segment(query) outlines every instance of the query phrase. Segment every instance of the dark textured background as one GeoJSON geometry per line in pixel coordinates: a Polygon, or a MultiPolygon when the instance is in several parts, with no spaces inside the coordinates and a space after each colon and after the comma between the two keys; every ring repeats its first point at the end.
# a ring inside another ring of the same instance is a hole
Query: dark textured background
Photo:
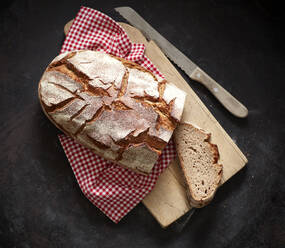
{"type": "Polygon", "coordinates": [[[284,67],[285,44],[282,35],[284,31],[282,8],[273,1],[240,1],[236,0],[188,1],[34,1],[1,1],[0,20],[0,108],[1,112],[0,133],[0,247],[148,247],[246,247],[285,247],[285,171],[284,154],[285,132],[284,67]],[[63,27],[66,22],[73,18],[81,5],[92,7],[102,11],[119,21],[123,20],[112,8],[128,4],[135,9],[167,38],[247,106],[249,110],[249,117],[245,119],[238,119],[229,114],[210,93],[197,83],[186,78],[191,86],[249,159],[248,166],[235,176],[219,190],[212,204],[197,211],[186,225],[187,215],[164,231],[141,203],[118,224],[114,224],[86,199],[80,190],[57,138],[58,131],[42,113],[37,97],[37,84],[47,64],[58,54],[64,38],[63,27]]]}

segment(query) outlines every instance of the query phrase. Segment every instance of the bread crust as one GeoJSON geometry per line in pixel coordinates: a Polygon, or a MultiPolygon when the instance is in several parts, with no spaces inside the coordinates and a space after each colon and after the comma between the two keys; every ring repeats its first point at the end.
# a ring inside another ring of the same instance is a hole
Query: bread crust
{"type": "MultiPolygon", "coordinates": [[[[206,132],[200,128],[196,127],[197,126],[185,122],[180,124],[181,125],[188,126],[189,128],[193,128],[197,129],[205,135],[204,142],[207,142],[210,146],[212,154],[213,160],[213,166],[216,168],[218,180],[217,184],[215,186],[215,190],[210,193],[212,194],[208,194],[206,198],[201,198],[194,194],[191,183],[189,177],[187,179],[187,174],[186,165],[184,164],[183,157],[179,149],[179,144],[180,140],[176,138],[176,132],[174,135],[175,139],[174,140],[176,145],[178,157],[180,162],[181,169],[182,169],[186,187],[186,191],[187,195],[190,205],[196,208],[200,208],[205,206],[209,204],[212,200],[213,199],[216,192],[221,183],[223,167],[222,165],[218,163],[219,157],[219,152],[218,147],[216,144],[212,144],[210,141],[211,137],[211,134],[206,132]]],[[[178,130],[174,131],[177,132],[178,130]]]]}
{"type": "Polygon", "coordinates": [[[168,103],[163,94],[167,84],[165,80],[159,79],[152,73],[139,65],[130,61],[103,53],[93,51],[81,50],[67,53],[55,58],[45,71],[39,83],[38,92],[40,103],[44,113],[53,124],[63,132],[91,150],[95,153],[111,161],[140,173],[146,174],[150,172],[158,157],[168,142],[182,114],[186,94],[177,88],[172,101],[168,103]],[[172,115],[174,105],[179,111],[172,115]],[[94,57],[102,58],[104,62],[94,59],[94,57]],[[139,151],[144,153],[145,159],[140,156],[139,151]],[[84,114],[93,118],[83,119],[84,114]],[[57,91],[62,91],[65,96],[59,95],[57,91]],[[89,63],[94,63],[93,67],[87,67],[89,63]],[[145,88],[139,88],[140,83],[145,88]],[[94,71],[94,66],[99,69],[94,71]],[[79,108],[77,101],[81,104],[79,108]]]}

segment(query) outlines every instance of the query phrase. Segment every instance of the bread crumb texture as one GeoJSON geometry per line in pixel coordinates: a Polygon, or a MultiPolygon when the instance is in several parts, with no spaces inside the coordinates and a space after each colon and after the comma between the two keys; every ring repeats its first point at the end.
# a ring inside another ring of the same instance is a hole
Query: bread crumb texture
{"type": "Polygon", "coordinates": [[[222,176],[222,165],[218,164],[219,154],[217,146],[211,143],[210,142],[210,135],[202,130],[193,126],[193,125],[185,123],[180,125],[175,131],[175,142],[182,170],[186,180],[189,199],[192,206],[197,207],[202,207],[209,203],[212,199],[220,183],[222,176]]]}

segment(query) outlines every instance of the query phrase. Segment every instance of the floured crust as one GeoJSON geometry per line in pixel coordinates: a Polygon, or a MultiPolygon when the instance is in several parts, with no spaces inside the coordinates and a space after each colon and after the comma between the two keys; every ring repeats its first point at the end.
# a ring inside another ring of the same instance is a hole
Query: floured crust
{"type": "Polygon", "coordinates": [[[221,164],[218,164],[219,156],[218,146],[210,142],[211,134],[207,133],[203,130],[195,126],[188,123],[184,123],[179,125],[179,126],[175,132],[174,138],[180,163],[187,187],[187,195],[191,206],[200,208],[210,203],[214,196],[220,184],[222,177],[222,172],[223,168],[221,164]],[[205,157],[211,158],[211,166],[206,170],[202,167],[206,165],[207,158],[206,160],[205,157]],[[199,154],[200,162],[195,161],[193,157],[197,154],[193,155],[190,150],[194,150],[194,153],[199,154]],[[192,133],[198,134],[202,138],[196,139],[192,133]],[[199,192],[199,188],[204,190],[206,188],[207,192],[199,192]],[[201,177],[199,170],[203,172],[201,177]],[[198,183],[202,179],[202,184],[198,183]],[[201,151],[198,151],[200,147],[201,151]]]}
{"type": "Polygon", "coordinates": [[[186,96],[184,92],[162,80],[158,80],[153,74],[135,63],[100,52],[85,50],[81,50],[62,54],[55,58],[45,71],[39,83],[39,99],[45,113],[54,124],[65,133],[103,157],[124,166],[143,173],[149,173],[164,148],[168,142],[175,128],[181,117],[186,96]]]}

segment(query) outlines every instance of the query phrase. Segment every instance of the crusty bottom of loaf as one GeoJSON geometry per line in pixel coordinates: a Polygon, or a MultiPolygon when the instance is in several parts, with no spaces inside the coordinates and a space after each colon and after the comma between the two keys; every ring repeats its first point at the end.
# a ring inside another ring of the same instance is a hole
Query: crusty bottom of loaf
{"type": "Polygon", "coordinates": [[[192,124],[184,123],[178,126],[174,134],[174,138],[180,163],[186,183],[188,196],[191,206],[199,208],[205,206],[212,200],[219,185],[222,177],[222,165],[218,164],[219,154],[217,146],[209,142],[210,135],[202,130],[193,126],[192,124]]]}
{"type": "MultiPolygon", "coordinates": [[[[71,134],[67,132],[59,125],[54,121],[46,111],[41,100],[40,101],[40,102],[42,109],[44,113],[51,122],[60,130],[66,135],[69,137],[71,137],[71,134]]],[[[119,163],[120,162],[110,159],[107,160],[111,162],[112,162],[122,167],[130,170],[143,175],[147,175],[149,174],[145,172],[140,170],[137,168],[131,168],[119,163]]],[[[101,155],[99,151],[95,151],[92,147],[88,147],[93,153],[102,157],[104,157],[102,153],[101,155]]],[[[77,140],[76,137],[72,137],[75,141],[77,140]]],[[[86,147],[88,146],[86,145],[85,145],[86,147]]]]}

